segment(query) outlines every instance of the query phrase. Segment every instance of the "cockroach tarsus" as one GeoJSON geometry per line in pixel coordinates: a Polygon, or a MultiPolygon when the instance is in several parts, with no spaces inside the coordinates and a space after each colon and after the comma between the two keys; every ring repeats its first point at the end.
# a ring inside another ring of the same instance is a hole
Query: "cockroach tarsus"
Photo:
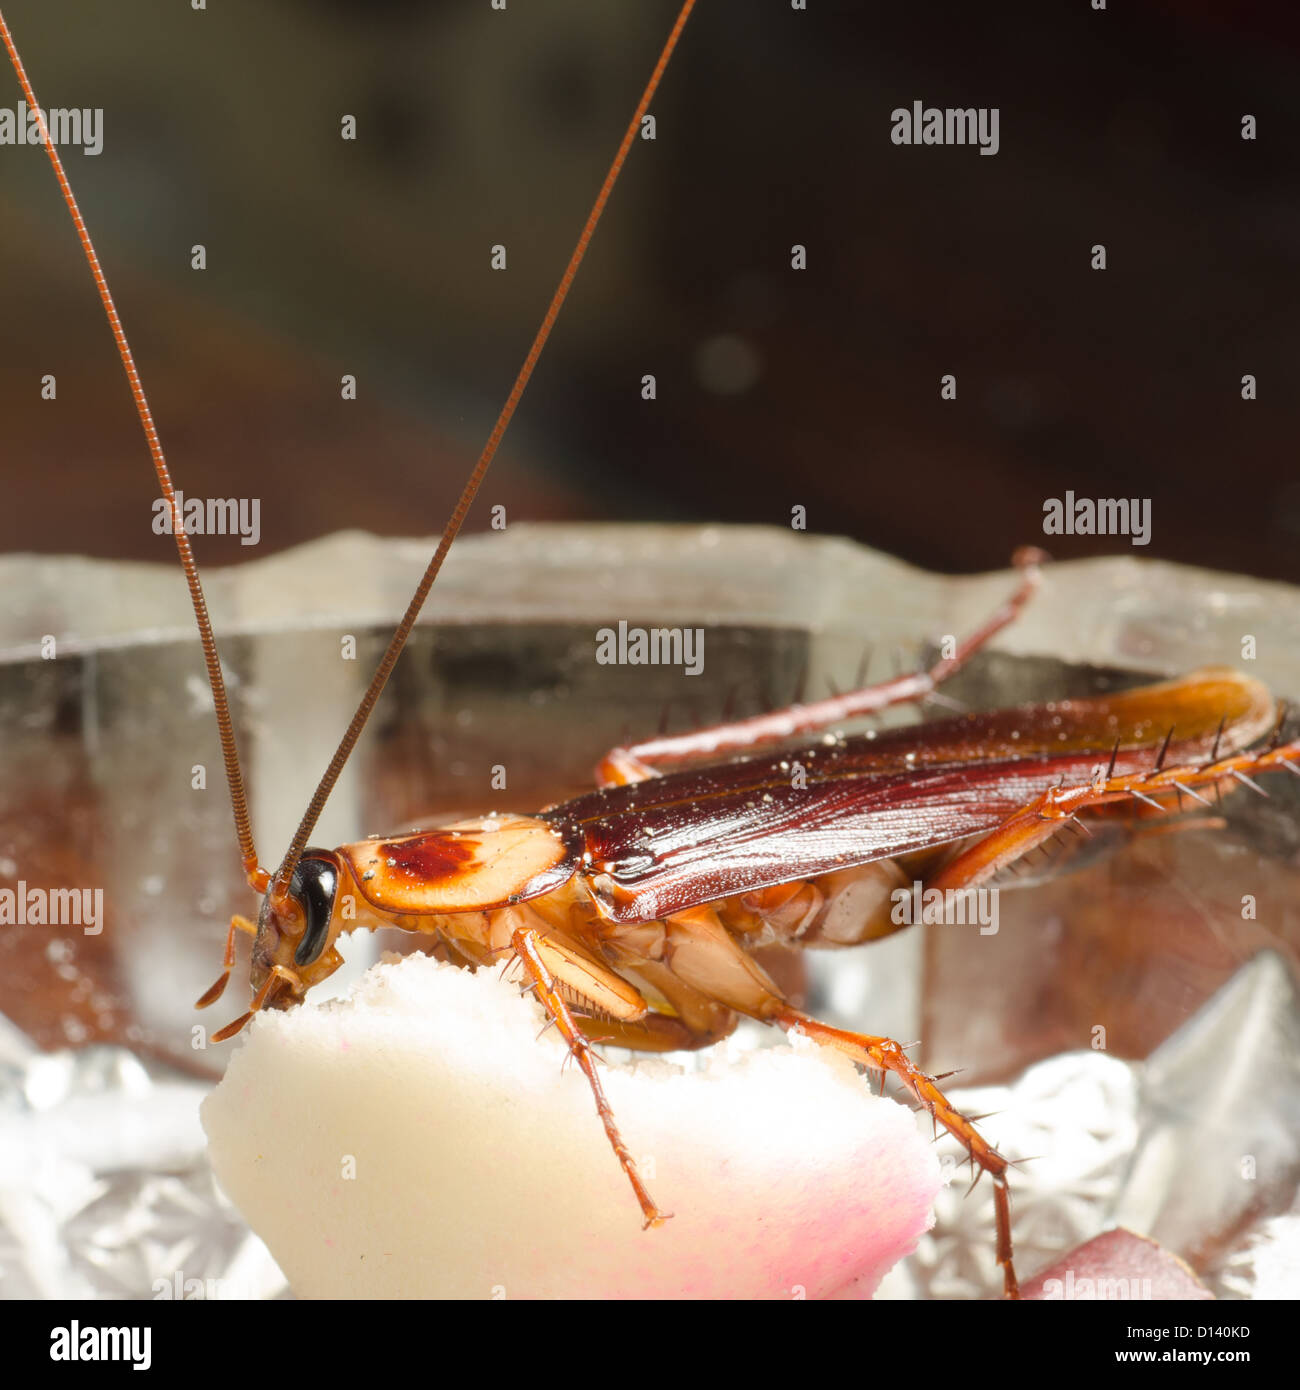
{"type": "MultiPolygon", "coordinates": [[[[619,1132],[596,1071],[593,1043],[603,1040],[646,1052],[705,1047],[728,1035],[743,1015],[806,1036],[870,1070],[895,1076],[995,1184],[996,1254],[1007,1296],[1017,1296],[1006,1160],[892,1039],[832,1027],[793,1007],[753,956],[757,946],[846,947],[895,932],[893,893],[913,881],[944,891],[972,890],[1050,839],[1062,828],[1133,806],[1150,829],[1166,828],[1185,806],[1279,768],[1300,775],[1300,741],[1281,742],[1279,707],[1262,684],[1222,667],[1117,694],[969,714],[875,734],[799,739],[931,694],[1016,617],[1039,583],[1041,552],[1017,552],[1018,587],[984,624],[930,668],[824,700],[609,750],[597,769],[597,790],[531,815],[501,815],[324,850],[307,846],[319,813],[387,681],[524,390],[694,2],[686,0],[646,86],[521,371],[419,585],[277,871],[263,869],[256,853],[215,638],[156,428],[102,269],[53,143],[44,143],[108,317],[173,524],[207,663],[245,877],[263,899],[258,921],[232,917],[221,975],[198,1005],[219,999],[234,966],[237,935],[252,935],[250,1010],[212,1038],[233,1037],[259,1010],[292,1008],[342,963],[336,940],[357,927],[395,927],[434,936],[441,952],[470,968],[514,961],[587,1078],[606,1134],[650,1227],[664,1220],[619,1132]]],[[[41,110],[2,14],[0,32],[31,111],[41,110]]]]}

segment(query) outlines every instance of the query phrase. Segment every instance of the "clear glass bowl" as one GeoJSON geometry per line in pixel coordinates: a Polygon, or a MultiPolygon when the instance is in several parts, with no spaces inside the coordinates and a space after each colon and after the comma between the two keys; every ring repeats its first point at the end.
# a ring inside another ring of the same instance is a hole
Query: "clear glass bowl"
{"type": "MultiPolygon", "coordinates": [[[[494,808],[527,811],[585,789],[600,753],[627,737],[787,703],[803,683],[811,696],[916,665],[931,640],[972,629],[1010,589],[1010,574],[955,579],[928,574],[848,542],[762,528],[525,525],[460,541],[313,839],[323,845],[494,808]],[[598,664],[595,630],[619,623],[704,628],[704,670],[598,664]]],[[[1295,1196],[1300,1108],[1292,1024],[1300,926],[1300,779],[1270,777],[1267,802],[1244,793],[1225,800],[1226,830],[1142,839],[1084,868],[1004,893],[997,935],[924,927],[857,951],[769,961],[788,991],[831,1020],[912,1042],[931,1071],[962,1067],[961,1085],[1012,1083],[1030,1064],[1081,1051],[1138,1064],[1179,1033],[1241,968],[1265,953],[1280,966],[1270,1007],[1283,1042],[1261,1052],[1236,1022],[1199,1044],[1200,1100],[1180,1098],[1177,1065],[1155,1094],[1136,1071],[1123,1163],[1069,1180],[1094,1189],[1083,1221],[1060,1214],[1084,1199],[1024,1172],[1033,1230],[1021,1229],[1022,1274],[1119,1209],[1210,1275],[1295,1196]],[[1163,1120],[1162,1145],[1185,1161],[1151,1165],[1151,1130],[1165,1100],[1191,1110],[1163,1120]],[[1250,1179],[1214,1172],[1250,1154],[1267,1158],[1250,1179]],[[1217,1149],[1204,1129],[1230,1125],[1217,1149]]],[[[217,973],[230,913],[257,910],[242,882],[205,677],[182,582],[173,567],[9,556],[0,560],[9,605],[0,623],[0,886],[102,888],[102,931],[28,923],[0,930],[0,1012],[43,1052],[107,1043],[202,1078],[219,1074],[225,1052],[201,1045],[195,1024],[224,1022],[245,1006],[239,969],[217,1020],[195,1015],[191,1003],[217,973]]],[[[431,549],[346,532],[277,556],[209,574],[207,586],[226,667],[262,862],[276,863],[431,549]]],[[[1300,591],[1276,584],[1126,558],[1055,565],[1025,615],[944,692],[968,708],[1050,698],[1218,663],[1241,666],[1283,695],[1300,693],[1300,591]]],[[[991,1242],[964,1216],[958,1234],[938,1232],[896,1293],[980,1292],[992,1273],[991,1242]],[[935,1253],[967,1240],[988,1243],[969,1261],[935,1253]]]]}

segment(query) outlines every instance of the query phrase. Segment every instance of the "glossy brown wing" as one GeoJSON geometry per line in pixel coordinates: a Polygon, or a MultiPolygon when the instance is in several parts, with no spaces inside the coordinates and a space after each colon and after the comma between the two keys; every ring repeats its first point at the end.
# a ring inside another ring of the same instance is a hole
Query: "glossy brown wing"
{"type": "Polygon", "coordinates": [[[586,859],[586,873],[597,875],[615,921],[644,921],[721,897],[949,842],[990,830],[1051,785],[1086,781],[1119,742],[1115,771],[1134,774],[1154,765],[1161,742],[1174,729],[1166,760],[1170,766],[1204,760],[1214,743],[1222,720],[1221,750],[1226,753],[1248,745],[1267,731],[1275,719],[1274,702],[1264,685],[1227,670],[1217,669],[1112,696],[1013,708],[728,761],[591,793],[542,813],[586,859]]]}

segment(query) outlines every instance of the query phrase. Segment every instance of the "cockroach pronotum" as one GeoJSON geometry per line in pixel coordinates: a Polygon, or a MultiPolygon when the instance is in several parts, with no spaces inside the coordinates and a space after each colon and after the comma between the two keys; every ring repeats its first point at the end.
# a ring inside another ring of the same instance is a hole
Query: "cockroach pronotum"
{"type": "Polygon", "coordinates": [[[829,1026],[793,1006],[752,954],[759,945],[842,947],[884,937],[900,925],[891,910],[897,889],[919,880],[927,890],[964,891],[983,883],[1073,823],[1083,829],[1123,805],[1158,826],[1217,792],[1279,768],[1300,775],[1300,740],[1282,741],[1280,708],[1264,686],[1227,668],[1213,668],[1122,693],[968,714],[869,735],[832,735],[847,720],[926,698],[1012,621],[1037,586],[1042,553],[1028,548],[1016,554],[1019,582],[1002,606],[930,668],[816,702],[611,749],[599,764],[597,790],[530,815],[499,815],[321,850],[308,845],[316,821],[397,661],[531,375],[618,174],[694,4],[686,0],[669,34],[520,373],[424,574],[278,868],[262,868],[254,843],[222,672],[197,570],[145,393],[97,256],[7,25],[0,15],[0,32],[75,225],[112,330],[153,460],[192,599],[213,695],[245,876],[262,900],[258,919],[232,918],[221,976],[198,1002],[213,1004],[230,978],[238,934],[252,935],[250,1010],[213,1037],[233,1037],[259,1010],[292,1008],[341,964],[337,938],[359,927],[389,926],[433,936],[446,956],[470,967],[515,961],[587,1078],[602,1124],[650,1228],[664,1219],[623,1141],[599,1080],[591,1043],[598,1039],[646,1052],[705,1047],[728,1035],[742,1016],[804,1034],[875,1072],[893,1075],[991,1178],[996,1192],[996,1254],[1007,1296],[1017,1296],[1006,1160],[894,1040],[829,1026]]]}

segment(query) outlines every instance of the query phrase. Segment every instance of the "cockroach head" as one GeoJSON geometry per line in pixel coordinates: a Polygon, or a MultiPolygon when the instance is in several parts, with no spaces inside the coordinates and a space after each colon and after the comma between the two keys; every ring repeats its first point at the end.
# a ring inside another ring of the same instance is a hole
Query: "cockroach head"
{"type": "Polygon", "coordinates": [[[336,953],[327,950],[333,934],[331,930],[342,871],[338,855],[333,851],[308,847],[293,872],[284,898],[277,900],[273,888],[263,899],[251,961],[251,983],[255,992],[263,988],[271,974],[278,974],[284,984],[272,988],[265,1001],[268,1007],[285,1009],[299,1002],[308,989],[338,967],[336,953]]]}

